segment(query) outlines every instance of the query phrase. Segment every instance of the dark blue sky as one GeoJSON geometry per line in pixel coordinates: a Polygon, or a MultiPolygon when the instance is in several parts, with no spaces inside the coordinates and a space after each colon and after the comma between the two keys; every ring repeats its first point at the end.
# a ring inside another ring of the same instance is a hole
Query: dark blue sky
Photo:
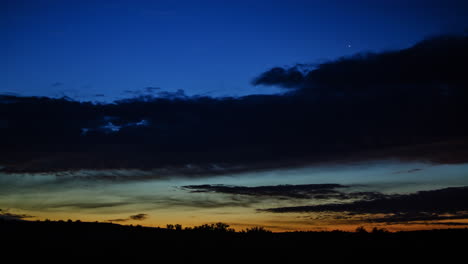
{"type": "Polygon", "coordinates": [[[216,96],[279,92],[275,87],[255,87],[250,84],[252,78],[272,67],[302,63],[314,63],[362,51],[378,51],[408,47],[426,36],[449,32],[461,32],[468,27],[468,4],[464,1],[445,0],[435,1],[371,0],[348,1],[341,0],[305,1],[97,1],[1,0],[0,29],[0,92],[30,95],[60,96],[65,95],[82,100],[111,100],[116,98],[133,96],[128,90],[143,91],[145,87],[159,87],[167,92],[184,89],[187,95],[202,94],[216,96]]]}

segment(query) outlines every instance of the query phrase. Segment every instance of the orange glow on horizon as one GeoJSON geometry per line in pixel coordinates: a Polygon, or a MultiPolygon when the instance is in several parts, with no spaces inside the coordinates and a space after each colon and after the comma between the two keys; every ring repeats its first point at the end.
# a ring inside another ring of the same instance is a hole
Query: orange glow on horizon
{"type": "Polygon", "coordinates": [[[191,227],[219,222],[227,223],[232,228],[239,232],[253,227],[262,227],[273,232],[305,232],[310,231],[314,232],[329,231],[338,231],[353,232],[359,227],[363,227],[370,233],[374,228],[383,229],[390,232],[426,230],[445,229],[468,228],[468,219],[457,220],[458,225],[453,225],[451,220],[442,220],[426,222],[422,221],[416,221],[405,223],[387,224],[363,223],[355,223],[345,224],[347,223],[335,224],[319,223],[314,225],[297,223],[293,220],[289,223],[285,222],[274,225],[270,222],[255,221],[249,222],[237,222],[217,220],[214,218],[206,218],[206,220],[198,220],[196,221],[188,219],[174,219],[174,221],[169,221],[170,218],[167,218],[168,221],[160,221],[147,219],[142,221],[133,220],[123,221],[110,221],[88,215],[84,215],[72,217],[60,217],[60,215],[49,216],[51,217],[35,217],[26,220],[35,221],[37,220],[42,221],[46,220],[57,221],[67,221],[67,220],[87,222],[98,222],[111,223],[123,225],[139,225],[147,227],[158,227],[165,228],[169,224],[180,224],[184,227],[191,227]]]}

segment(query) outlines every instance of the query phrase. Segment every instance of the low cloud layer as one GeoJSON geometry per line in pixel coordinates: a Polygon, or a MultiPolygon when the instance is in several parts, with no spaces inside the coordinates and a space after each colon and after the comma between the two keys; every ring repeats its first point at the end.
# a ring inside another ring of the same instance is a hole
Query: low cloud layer
{"type": "Polygon", "coordinates": [[[148,214],[147,214],[139,213],[141,214],[132,215],[127,218],[110,219],[106,221],[113,222],[125,222],[131,220],[141,221],[145,220],[149,218],[148,214]]]}
{"type": "Polygon", "coordinates": [[[441,214],[454,213],[468,211],[468,187],[454,187],[437,190],[427,191],[422,191],[410,194],[401,194],[387,195],[384,197],[366,201],[366,200],[357,201],[350,203],[341,203],[306,206],[285,207],[264,209],[260,211],[279,213],[308,212],[340,212],[382,214],[394,214],[395,219],[400,216],[407,218],[415,215],[419,216],[427,214],[441,214]]]}
{"type": "MultiPolygon", "coordinates": [[[[423,41],[410,48],[398,51],[353,56],[320,64],[313,69],[305,70],[298,66],[290,68],[275,68],[262,74],[254,80],[254,84],[277,85],[287,88],[287,93],[279,95],[254,95],[237,98],[215,98],[185,95],[183,90],[172,92],[161,91],[155,87],[143,88],[144,95],[110,104],[98,104],[40,97],[22,97],[7,95],[0,97],[0,164],[5,172],[43,172],[88,169],[134,169],[175,168],[179,170],[190,166],[199,168],[196,174],[212,173],[217,167],[247,170],[294,166],[323,161],[338,161],[351,158],[358,159],[395,158],[447,163],[468,162],[468,124],[465,119],[468,108],[468,78],[465,72],[468,60],[468,36],[444,36],[423,41]]],[[[185,175],[195,175],[187,169],[185,175]]]]}
{"type": "Polygon", "coordinates": [[[291,213],[301,213],[305,215],[314,215],[310,220],[317,221],[342,222],[346,223],[378,225],[384,224],[389,225],[401,224],[408,225],[425,225],[468,226],[468,192],[468,187],[453,187],[449,188],[427,191],[421,191],[409,194],[398,194],[377,196],[373,199],[363,200],[358,200],[353,202],[337,203],[338,202],[317,205],[303,206],[293,206],[262,209],[256,210],[259,212],[280,213],[284,214],[291,213]]]}
{"type": "MultiPolygon", "coordinates": [[[[362,185],[357,186],[334,184],[307,184],[305,185],[284,185],[251,187],[219,185],[197,185],[183,186],[182,188],[193,193],[211,193],[224,194],[223,200],[236,202],[245,197],[252,197],[258,200],[268,199],[287,204],[302,204],[307,203],[315,205],[301,206],[291,206],[262,209],[256,209],[258,213],[295,214],[304,214],[301,218],[324,223],[337,223],[382,225],[406,224],[443,225],[468,225],[468,209],[468,187],[455,187],[404,194],[386,194],[379,192],[357,192],[352,189],[366,187],[362,185]]],[[[261,207],[262,203],[254,203],[253,208],[261,207]]]]}
{"type": "Polygon", "coordinates": [[[318,195],[334,195],[340,193],[335,188],[346,187],[339,184],[310,184],[308,185],[288,185],[266,186],[251,187],[218,185],[195,185],[183,186],[184,189],[190,190],[194,193],[208,192],[212,192],[230,194],[248,195],[255,196],[274,196],[296,198],[301,198],[303,199],[318,195]]]}
{"type": "Polygon", "coordinates": [[[137,215],[132,215],[131,214],[130,219],[134,220],[138,220],[139,221],[144,220],[148,218],[148,215],[146,214],[135,214],[137,215]]]}
{"type": "Polygon", "coordinates": [[[35,216],[24,214],[18,214],[12,213],[7,210],[4,210],[0,209],[0,220],[14,220],[19,221],[17,220],[22,220],[34,217],[35,216]]]}
{"type": "MultiPolygon", "coordinates": [[[[376,223],[385,223],[389,224],[394,223],[401,223],[420,222],[424,221],[459,220],[468,219],[468,212],[461,211],[459,212],[449,214],[445,213],[427,212],[411,212],[395,213],[387,215],[383,217],[374,217],[368,220],[369,222],[376,223]]],[[[467,221],[464,225],[468,225],[467,221]]],[[[434,223],[433,221],[429,223],[434,223]]],[[[446,221],[442,223],[447,223],[446,221]]]]}
{"type": "Polygon", "coordinates": [[[336,184],[305,184],[303,185],[287,185],[265,186],[250,187],[240,186],[214,185],[194,185],[184,186],[181,188],[189,190],[193,193],[203,193],[208,192],[228,194],[242,195],[262,197],[283,198],[306,199],[321,199],[319,200],[334,199],[346,200],[353,199],[374,199],[386,196],[376,192],[346,192],[345,190],[351,186],[336,184]]]}

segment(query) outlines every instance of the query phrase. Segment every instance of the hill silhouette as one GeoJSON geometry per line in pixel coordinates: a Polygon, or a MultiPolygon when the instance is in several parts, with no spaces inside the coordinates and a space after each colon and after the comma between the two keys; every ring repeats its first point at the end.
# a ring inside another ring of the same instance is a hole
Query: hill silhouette
{"type": "Polygon", "coordinates": [[[397,232],[393,233],[385,230],[376,228],[368,231],[361,227],[354,232],[335,231],[323,232],[291,232],[273,233],[260,227],[256,227],[237,232],[224,223],[207,224],[191,228],[184,228],[180,225],[169,225],[165,228],[160,228],[137,226],[127,226],[110,223],[71,221],[22,221],[0,220],[0,232],[3,242],[7,241],[10,246],[30,247],[38,251],[52,249],[66,252],[79,249],[80,254],[90,255],[99,254],[125,255],[144,250],[164,249],[181,251],[202,252],[207,249],[215,251],[233,250],[243,252],[268,250],[270,252],[285,252],[314,249],[355,250],[363,249],[370,250],[407,250],[446,249],[455,250],[463,248],[464,244],[460,242],[465,240],[468,234],[468,229],[453,229],[397,232]]]}

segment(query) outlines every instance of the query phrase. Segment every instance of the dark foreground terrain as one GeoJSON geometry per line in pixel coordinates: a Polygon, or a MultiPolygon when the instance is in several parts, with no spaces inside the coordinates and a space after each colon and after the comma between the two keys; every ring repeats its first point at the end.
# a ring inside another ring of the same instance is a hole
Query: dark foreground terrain
{"type": "Polygon", "coordinates": [[[337,252],[332,257],[346,257],[343,252],[355,254],[367,254],[373,251],[384,251],[391,255],[397,252],[424,252],[425,256],[430,258],[431,254],[444,251],[451,255],[464,253],[468,236],[468,229],[455,229],[390,233],[383,230],[352,232],[333,231],[329,232],[298,232],[272,233],[261,228],[255,228],[241,232],[234,232],[228,225],[220,223],[184,229],[177,225],[166,228],[154,228],[138,226],[129,226],[107,223],[97,223],[73,221],[12,221],[0,220],[0,233],[2,244],[15,249],[33,250],[36,252],[73,255],[110,255],[115,256],[154,252],[163,253],[169,251],[181,254],[191,252],[190,256],[226,252],[252,252],[265,254],[266,257],[273,258],[299,252],[303,254],[323,254],[323,250],[337,252]]]}

